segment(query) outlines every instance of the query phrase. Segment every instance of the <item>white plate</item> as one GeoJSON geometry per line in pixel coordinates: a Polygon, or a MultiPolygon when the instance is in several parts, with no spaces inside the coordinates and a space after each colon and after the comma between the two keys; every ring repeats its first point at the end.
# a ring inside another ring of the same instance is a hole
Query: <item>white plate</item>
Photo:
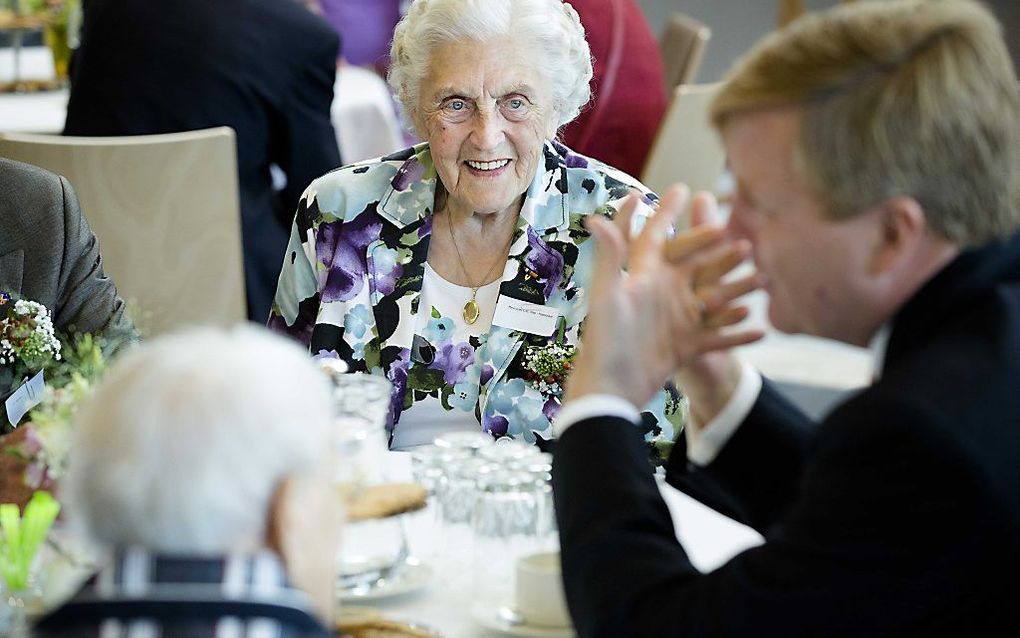
{"type": "Polygon", "coordinates": [[[416,558],[411,557],[405,560],[404,566],[391,578],[376,583],[370,587],[357,587],[349,589],[338,589],[338,596],[341,601],[373,601],[398,596],[420,590],[430,583],[434,573],[432,567],[416,558]]]}
{"type": "Polygon", "coordinates": [[[471,613],[474,620],[487,629],[506,636],[525,638],[574,638],[575,634],[573,628],[560,628],[540,627],[522,623],[518,624],[512,623],[500,614],[500,607],[510,607],[487,603],[477,603],[472,606],[471,613]]]}

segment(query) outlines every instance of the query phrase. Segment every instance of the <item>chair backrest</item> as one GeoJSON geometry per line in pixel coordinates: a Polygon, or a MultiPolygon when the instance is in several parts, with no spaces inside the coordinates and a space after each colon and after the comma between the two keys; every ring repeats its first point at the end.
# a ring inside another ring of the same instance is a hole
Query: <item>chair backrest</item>
{"type": "Polygon", "coordinates": [[[204,130],[160,135],[117,137],[71,137],[19,134],[0,134],[0,156],[32,164],[66,177],[77,192],[84,213],[99,240],[106,271],[129,304],[129,311],[143,335],[156,335],[186,324],[207,323],[225,325],[242,320],[246,317],[235,135],[228,126],[204,130]]]}
{"type": "Polygon", "coordinates": [[[667,95],[680,85],[693,83],[707,44],[711,36],[711,29],[704,24],[680,12],[674,12],[671,16],[660,40],[660,51],[662,59],[667,95]]]}
{"type": "Polygon", "coordinates": [[[715,191],[725,166],[725,152],[720,140],[708,121],[708,107],[719,85],[715,84],[700,85],[680,85],[674,92],[651,150],[642,175],[642,182],[656,192],[661,193],[670,185],[680,181],[687,184],[693,193],[700,190],[715,191]]]}

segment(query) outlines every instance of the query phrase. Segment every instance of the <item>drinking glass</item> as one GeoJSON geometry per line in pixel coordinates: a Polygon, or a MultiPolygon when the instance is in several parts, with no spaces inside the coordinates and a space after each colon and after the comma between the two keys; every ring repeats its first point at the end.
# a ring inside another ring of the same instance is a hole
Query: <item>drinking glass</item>
{"type": "Polygon", "coordinates": [[[535,552],[552,552],[559,551],[559,544],[552,489],[552,455],[548,453],[539,453],[530,457],[507,464],[509,468],[523,472],[530,477],[533,482],[533,489],[536,495],[538,508],[536,521],[535,540],[535,552]]]}
{"type": "Polygon", "coordinates": [[[469,451],[473,454],[477,454],[483,449],[494,445],[494,441],[491,435],[478,431],[455,431],[445,433],[437,437],[434,441],[435,446],[447,450],[464,450],[469,451]]]}
{"type": "Polygon", "coordinates": [[[505,465],[531,458],[541,453],[537,447],[519,441],[509,440],[501,440],[491,445],[478,450],[478,455],[492,462],[505,465]]]}
{"type": "Polygon", "coordinates": [[[472,457],[472,451],[468,449],[458,449],[442,448],[435,445],[424,445],[410,451],[412,480],[425,488],[428,494],[427,508],[409,514],[410,519],[409,524],[416,532],[413,539],[415,553],[427,562],[437,562],[440,546],[442,510],[439,501],[440,494],[445,487],[449,470],[465,459],[472,457]]]}
{"type": "MultiPolygon", "coordinates": [[[[335,459],[334,480],[340,495],[348,502],[356,498],[366,487],[387,482],[384,457],[387,450],[386,426],[392,386],[388,380],[382,377],[363,373],[342,373],[325,366],[333,385],[334,427],[333,436],[335,459]]],[[[342,589],[370,591],[386,578],[393,579],[402,567],[408,556],[407,539],[400,516],[349,522],[345,525],[338,563],[342,589]]]]}
{"type": "Polygon", "coordinates": [[[339,485],[345,485],[355,492],[367,485],[384,482],[384,456],[388,448],[388,436],[386,429],[392,386],[384,377],[362,373],[330,374],[333,388],[334,422],[334,447],[336,455],[335,480],[339,485]]]}
{"type": "Polygon", "coordinates": [[[514,567],[521,557],[535,552],[538,546],[543,494],[539,483],[530,472],[501,468],[479,477],[479,493],[472,516],[472,528],[474,536],[473,559],[473,592],[479,598],[495,604],[505,604],[513,598],[514,567]]]}
{"type": "Polygon", "coordinates": [[[472,582],[469,576],[472,565],[471,549],[474,541],[471,526],[472,516],[478,495],[478,478],[497,471],[499,467],[480,457],[467,457],[453,461],[446,469],[446,476],[437,495],[439,510],[440,530],[436,552],[441,559],[437,564],[442,578],[450,590],[457,595],[465,595],[472,582]]]}

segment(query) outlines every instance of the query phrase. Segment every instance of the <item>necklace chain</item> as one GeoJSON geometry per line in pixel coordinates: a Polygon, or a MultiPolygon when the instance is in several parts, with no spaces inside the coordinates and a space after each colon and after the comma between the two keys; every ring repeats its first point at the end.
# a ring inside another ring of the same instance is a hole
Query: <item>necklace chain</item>
{"type": "MultiPolygon", "coordinates": [[[[481,286],[485,284],[494,269],[499,262],[499,254],[494,262],[490,266],[478,285],[471,285],[469,276],[462,256],[452,228],[452,214],[448,212],[447,217],[448,232],[454,247],[458,260],[460,266],[465,277],[469,282],[469,287],[471,291],[471,297],[469,301],[465,303],[462,312],[464,320],[470,325],[474,323],[480,314],[476,300],[477,291],[481,286]]],[[[507,243],[504,252],[508,252],[515,233],[511,232],[510,240],[507,243]]]]}

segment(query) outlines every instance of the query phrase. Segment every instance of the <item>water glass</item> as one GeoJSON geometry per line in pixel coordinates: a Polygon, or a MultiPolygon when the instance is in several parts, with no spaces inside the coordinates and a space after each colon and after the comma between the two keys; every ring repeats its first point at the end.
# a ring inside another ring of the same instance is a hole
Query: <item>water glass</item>
{"type": "Polygon", "coordinates": [[[540,453],[531,457],[509,464],[510,468],[521,471],[530,476],[534,484],[533,488],[538,497],[538,511],[536,525],[536,552],[551,552],[559,550],[558,537],[552,487],[552,455],[548,453],[540,453]]]}
{"type": "Polygon", "coordinates": [[[479,478],[479,493],[472,516],[472,529],[474,536],[473,559],[473,590],[478,597],[493,603],[505,604],[512,599],[514,571],[517,560],[540,549],[539,536],[543,511],[541,484],[530,472],[501,468],[496,471],[479,478]]]}
{"type": "Polygon", "coordinates": [[[432,445],[415,447],[410,453],[412,480],[425,488],[428,493],[427,507],[409,515],[412,520],[410,526],[418,531],[415,535],[413,548],[418,556],[427,562],[434,562],[437,557],[441,535],[441,508],[439,502],[439,494],[446,485],[449,469],[473,455],[471,450],[442,448],[432,445]]]}
{"type": "Polygon", "coordinates": [[[336,482],[355,492],[367,485],[383,482],[384,455],[388,448],[388,437],[386,429],[392,386],[384,377],[361,373],[330,375],[333,386],[334,423],[334,443],[336,455],[336,482]]]}
{"type": "MultiPolygon", "coordinates": [[[[392,386],[384,377],[361,373],[344,374],[324,366],[333,384],[334,425],[333,435],[335,458],[334,480],[341,495],[347,499],[355,499],[366,486],[387,482],[384,470],[388,436],[386,430],[392,386]]],[[[394,517],[354,522],[349,522],[345,525],[338,563],[340,573],[351,583],[358,574],[371,574],[403,560],[407,554],[407,540],[401,519],[394,517]]],[[[372,581],[368,576],[360,586],[371,587],[372,581]]]]}
{"type": "Polygon", "coordinates": [[[492,445],[478,450],[478,455],[492,462],[504,465],[522,461],[533,457],[541,453],[537,447],[519,441],[509,440],[501,440],[492,445]]]}
{"type": "Polygon", "coordinates": [[[453,431],[442,434],[434,440],[434,444],[440,448],[450,450],[466,450],[476,454],[481,450],[494,445],[494,441],[491,435],[478,431],[453,431]]]}
{"type": "Polygon", "coordinates": [[[438,566],[442,578],[454,595],[465,595],[472,583],[469,576],[472,565],[472,548],[474,541],[471,522],[476,500],[479,494],[477,484],[479,478],[498,471],[499,467],[479,457],[468,457],[456,460],[446,470],[446,476],[437,495],[440,533],[438,539],[437,556],[443,559],[438,566]]]}

